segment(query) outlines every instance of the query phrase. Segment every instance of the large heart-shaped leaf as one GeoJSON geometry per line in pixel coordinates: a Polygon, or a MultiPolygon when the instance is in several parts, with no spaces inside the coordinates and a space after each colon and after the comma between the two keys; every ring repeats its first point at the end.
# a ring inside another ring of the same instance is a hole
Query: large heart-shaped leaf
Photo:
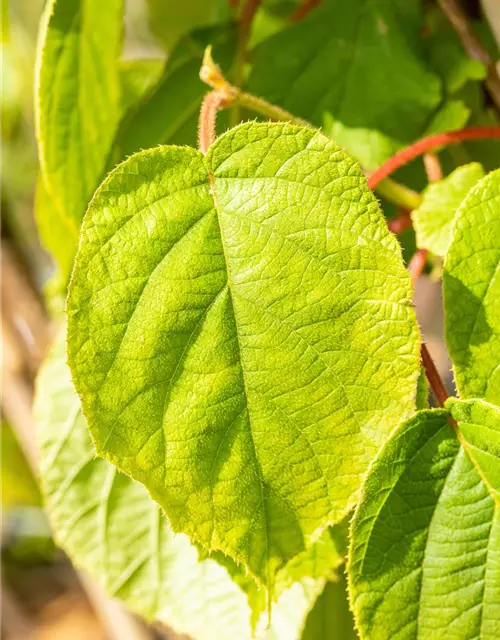
{"type": "Polygon", "coordinates": [[[446,327],[446,338],[460,395],[465,398],[480,397],[498,405],[500,401],[500,184],[500,169],[490,173],[472,188],[458,209],[453,223],[450,245],[446,256],[443,280],[446,327]]]}
{"type": "Polygon", "coordinates": [[[174,529],[188,534],[208,549],[218,549],[246,565],[257,578],[270,584],[276,569],[310,545],[327,525],[340,520],[354,504],[361,479],[370,460],[393,427],[413,409],[418,372],[419,336],[411,301],[411,288],[396,239],[388,232],[378,206],[357,163],[322,133],[285,124],[249,123],[233,129],[217,140],[206,156],[190,148],[162,147],[135,155],[116,169],[97,192],[86,216],[68,302],[70,366],[98,452],[144,483],[166,511],[174,529]]]}
{"type": "Polygon", "coordinates": [[[459,638],[493,639],[500,636],[500,509],[490,486],[484,482],[468,452],[468,445],[462,448],[448,419],[448,411],[428,410],[420,412],[401,426],[378,457],[368,476],[352,527],[349,573],[353,606],[362,638],[373,640],[391,639],[412,640],[459,638]]]}
{"type": "Polygon", "coordinates": [[[331,538],[324,536],[311,555],[302,557],[302,568],[295,564],[278,575],[280,585],[278,601],[273,607],[269,626],[265,595],[236,565],[229,565],[230,571],[211,558],[199,559],[198,551],[185,535],[173,533],[160,509],[141,484],[122,474],[112,465],[96,456],[66,362],[65,335],[62,331],[38,377],[35,407],[41,453],[41,475],[47,509],[57,542],[70,556],[75,565],[86,569],[111,595],[121,599],[135,611],[151,619],[161,621],[199,640],[299,639],[307,615],[329,574],[342,561],[331,538]]]}

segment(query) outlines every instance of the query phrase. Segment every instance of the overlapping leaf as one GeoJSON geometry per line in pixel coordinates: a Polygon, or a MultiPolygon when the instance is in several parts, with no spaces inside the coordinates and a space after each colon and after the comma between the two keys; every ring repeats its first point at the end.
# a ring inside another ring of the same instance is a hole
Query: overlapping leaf
{"type": "Polygon", "coordinates": [[[450,244],[446,258],[443,279],[446,320],[446,340],[453,364],[458,390],[463,398],[483,398],[495,404],[500,404],[500,197],[500,169],[489,174],[472,188],[458,210],[454,220],[450,244]]]}
{"type": "Polygon", "coordinates": [[[378,639],[477,638],[484,640],[500,635],[500,508],[467,452],[467,448],[462,448],[448,420],[448,412],[440,410],[421,411],[401,426],[376,461],[368,477],[352,528],[352,544],[349,570],[353,604],[362,639],[378,639]]]}
{"type": "Polygon", "coordinates": [[[381,213],[358,165],[321,133],[284,124],[247,124],[232,130],[217,140],[206,157],[189,148],[164,147],[135,155],[112,173],[95,197],[87,215],[68,304],[70,366],[99,453],[142,482],[165,509],[175,530],[186,532],[208,549],[219,549],[245,565],[259,579],[271,585],[276,570],[311,544],[328,524],[340,520],[354,503],[362,474],[384,438],[414,407],[419,337],[411,302],[411,289],[396,240],[387,232],[381,213]]]}
{"type": "Polygon", "coordinates": [[[500,409],[494,405],[480,399],[462,401],[452,397],[445,405],[449,408],[454,419],[458,422],[460,431],[463,437],[463,445],[489,491],[500,506],[500,409]]]}
{"type": "MultiPolygon", "coordinates": [[[[47,508],[58,543],[67,551],[76,565],[86,569],[113,595],[123,600],[134,610],[151,619],[159,620],[199,640],[266,639],[299,638],[305,618],[325,580],[323,576],[304,578],[283,590],[277,603],[273,607],[271,623],[268,629],[266,612],[257,613],[255,636],[252,630],[251,615],[246,593],[231,577],[227,570],[211,558],[199,560],[197,551],[186,536],[173,534],[158,505],[152,501],[144,487],[116,470],[113,465],[96,457],[66,363],[65,336],[61,334],[41,372],[38,382],[36,410],[41,446],[41,470],[47,508]]],[[[329,560],[339,561],[330,554],[329,560]]]]}
{"type": "Polygon", "coordinates": [[[418,246],[429,250],[438,256],[445,257],[450,240],[451,230],[454,216],[459,206],[471,188],[485,175],[480,163],[473,163],[458,168],[443,180],[430,184],[423,193],[423,199],[421,205],[411,214],[416,233],[418,246]]]}
{"type": "Polygon", "coordinates": [[[366,168],[373,169],[403,145],[423,135],[431,118],[442,101],[443,96],[440,78],[429,69],[420,45],[419,31],[421,27],[417,3],[382,0],[354,0],[346,3],[327,0],[320,7],[299,23],[265,41],[256,52],[250,83],[251,91],[320,126],[335,140],[358,158],[366,168]]]}
{"type": "MultiPolygon", "coordinates": [[[[38,218],[50,217],[39,225],[44,242],[59,263],[62,280],[68,279],[71,260],[67,255],[76,252],[79,226],[87,205],[95,189],[101,181],[120,116],[120,95],[118,57],[121,45],[123,0],[109,0],[104,3],[99,0],[51,0],[46,7],[40,34],[36,80],[36,119],[39,154],[44,189],[50,200],[50,205],[41,207],[38,218]],[[59,230],[66,229],[65,241],[59,241],[59,231],[56,239],[50,234],[51,219],[57,217],[55,224],[59,230]]],[[[42,203],[47,204],[49,199],[43,198],[42,203]]]]}

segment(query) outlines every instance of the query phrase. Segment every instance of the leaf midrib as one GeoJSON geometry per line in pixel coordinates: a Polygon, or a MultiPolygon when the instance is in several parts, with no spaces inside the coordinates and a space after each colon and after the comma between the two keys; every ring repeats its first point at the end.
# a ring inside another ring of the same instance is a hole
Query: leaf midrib
{"type": "MultiPolygon", "coordinates": [[[[260,486],[261,502],[263,511],[265,531],[266,575],[266,580],[268,585],[273,585],[270,563],[269,532],[269,522],[264,479],[263,472],[257,452],[251,426],[251,417],[250,408],[248,400],[248,385],[244,368],[238,328],[238,322],[233,302],[231,306],[234,321],[236,336],[236,343],[238,347],[240,369],[241,370],[243,390],[245,397],[245,402],[247,410],[249,425],[248,431],[253,449],[260,486]]],[[[208,177],[209,189],[213,202],[214,208],[218,216],[220,215],[220,205],[217,195],[215,185],[215,178],[212,171],[208,168],[208,177]]],[[[226,252],[221,224],[219,228],[221,239],[221,244],[227,271],[227,283],[229,295],[232,302],[233,297],[228,257],[226,252]]]]}

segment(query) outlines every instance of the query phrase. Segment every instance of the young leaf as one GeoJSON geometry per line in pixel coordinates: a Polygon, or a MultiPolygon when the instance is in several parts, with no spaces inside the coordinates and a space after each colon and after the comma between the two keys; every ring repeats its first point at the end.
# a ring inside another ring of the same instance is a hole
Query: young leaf
{"type": "Polygon", "coordinates": [[[98,452],[147,486],[152,496],[164,507],[175,531],[185,532],[207,549],[218,549],[247,566],[261,581],[271,584],[276,570],[315,541],[327,525],[341,520],[355,502],[360,480],[371,458],[394,424],[413,409],[418,368],[419,335],[411,302],[412,292],[396,239],[389,232],[359,165],[320,132],[290,125],[248,123],[231,130],[215,142],[206,157],[190,148],[162,147],[134,155],[112,173],[95,196],[86,217],[68,303],[70,366],[98,452]]]}
{"type": "Polygon", "coordinates": [[[419,48],[417,36],[421,27],[411,2],[375,2],[368,0],[352,0],[348,2],[326,1],[301,22],[270,38],[256,50],[249,90],[322,127],[334,140],[356,156],[367,169],[374,169],[403,145],[414,140],[423,134],[432,115],[443,99],[439,77],[430,71],[419,48]]]}
{"type": "Polygon", "coordinates": [[[438,256],[445,257],[450,240],[451,229],[454,216],[459,206],[471,188],[485,175],[480,163],[473,163],[458,168],[443,180],[430,184],[423,193],[423,200],[420,206],[412,214],[412,218],[415,228],[418,246],[429,250],[438,256]]]}
{"type": "MultiPolygon", "coordinates": [[[[36,76],[36,99],[35,110],[40,161],[44,187],[50,199],[50,207],[42,207],[38,216],[58,217],[55,223],[59,229],[67,228],[64,254],[60,262],[61,276],[65,280],[69,275],[66,252],[76,253],[78,230],[87,205],[103,174],[120,115],[120,91],[117,59],[121,45],[123,0],[50,0],[47,4],[41,26],[36,76]]],[[[48,247],[52,249],[54,243],[46,229],[52,225],[47,221],[41,228],[48,247]]]]}
{"type": "Polygon", "coordinates": [[[240,640],[283,638],[298,639],[306,616],[323,584],[325,579],[304,579],[283,591],[277,603],[273,605],[271,623],[268,630],[266,611],[258,615],[256,635],[252,630],[250,621],[251,613],[245,593],[218,562],[209,558],[199,561],[197,551],[186,536],[173,534],[158,505],[152,501],[144,487],[116,470],[110,463],[96,457],[66,362],[65,335],[62,331],[39,375],[35,406],[41,450],[41,471],[46,506],[58,543],[71,557],[75,565],[85,568],[110,594],[119,598],[134,610],[148,618],[161,621],[200,640],[240,640]]]}
{"type": "Polygon", "coordinates": [[[401,426],[379,455],[368,476],[352,527],[349,572],[351,599],[361,637],[372,640],[446,638],[497,638],[500,633],[500,511],[465,450],[461,448],[451,426],[447,423],[448,413],[442,410],[428,410],[420,412],[401,426]]]}
{"type": "Polygon", "coordinates": [[[500,505],[500,408],[479,399],[463,401],[455,398],[450,398],[445,405],[450,410],[453,417],[459,424],[460,431],[465,441],[464,445],[469,455],[474,462],[483,480],[488,487],[490,492],[500,505]]]}
{"type": "Polygon", "coordinates": [[[472,188],[458,209],[452,228],[451,241],[445,261],[443,280],[445,314],[446,340],[452,361],[459,394],[463,397],[481,397],[495,404],[500,404],[500,268],[500,169],[489,174],[472,188]]]}

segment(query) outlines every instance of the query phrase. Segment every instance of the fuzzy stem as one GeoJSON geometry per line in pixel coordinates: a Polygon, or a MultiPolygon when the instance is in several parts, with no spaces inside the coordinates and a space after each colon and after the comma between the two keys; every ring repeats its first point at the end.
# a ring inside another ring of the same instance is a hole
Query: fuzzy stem
{"type": "Polygon", "coordinates": [[[500,126],[478,126],[451,132],[438,134],[422,139],[403,149],[390,158],[369,177],[368,184],[371,189],[375,188],[386,178],[398,169],[421,155],[436,148],[456,143],[467,140],[482,139],[500,139],[500,126]]]}
{"type": "Polygon", "coordinates": [[[305,126],[315,128],[310,123],[277,106],[272,104],[261,98],[242,91],[237,91],[236,101],[242,106],[272,120],[284,121],[301,126],[305,126]]]}
{"type": "Polygon", "coordinates": [[[377,185],[377,193],[388,201],[399,206],[409,210],[414,210],[420,206],[422,199],[420,194],[405,186],[389,178],[386,178],[377,185]]]}
{"type": "Polygon", "coordinates": [[[215,90],[207,93],[202,103],[199,117],[198,138],[198,148],[205,155],[216,137],[216,119],[217,113],[224,105],[225,99],[224,95],[215,90]]]}

